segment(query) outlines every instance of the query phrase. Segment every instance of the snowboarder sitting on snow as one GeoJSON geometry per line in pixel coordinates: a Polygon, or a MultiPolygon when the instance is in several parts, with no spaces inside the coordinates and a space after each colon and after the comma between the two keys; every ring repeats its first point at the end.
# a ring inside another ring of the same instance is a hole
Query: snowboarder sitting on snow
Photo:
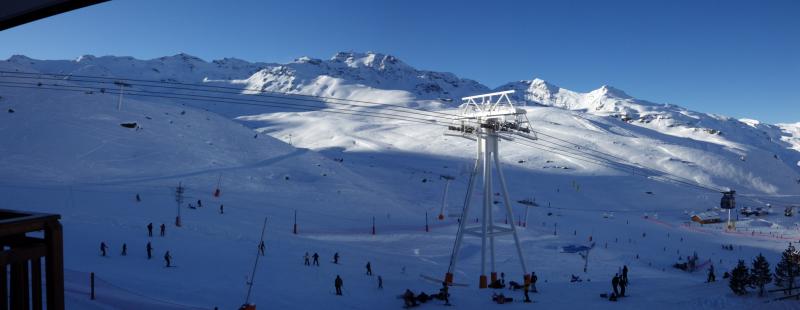
{"type": "Polygon", "coordinates": [[[618,296],[619,294],[618,288],[619,284],[619,276],[620,275],[616,274],[615,275],[612,279],[612,284],[614,295],[614,296],[618,296]]]}
{"type": "Polygon", "coordinates": [[[582,281],[579,276],[577,276],[573,274],[571,276],[570,282],[582,282],[582,281]]]}
{"type": "Polygon", "coordinates": [[[509,281],[509,288],[513,290],[518,290],[523,288],[523,286],[518,283],[514,281],[509,281]]]}
{"type": "Polygon", "coordinates": [[[492,298],[493,301],[499,304],[504,304],[508,302],[513,302],[513,298],[506,297],[501,293],[499,294],[493,293],[492,298]]]}
{"type": "Polygon", "coordinates": [[[425,303],[430,300],[432,300],[432,297],[424,292],[421,292],[418,296],[417,294],[416,300],[420,302],[418,303],[425,303]]]}
{"type": "Polygon", "coordinates": [[[487,286],[490,288],[497,289],[501,289],[505,287],[506,286],[502,284],[501,279],[500,281],[499,279],[492,282],[487,286]]]}
{"type": "Polygon", "coordinates": [[[409,289],[407,289],[402,296],[402,297],[404,301],[405,308],[417,306],[418,305],[416,301],[414,293],[409,289]]]}

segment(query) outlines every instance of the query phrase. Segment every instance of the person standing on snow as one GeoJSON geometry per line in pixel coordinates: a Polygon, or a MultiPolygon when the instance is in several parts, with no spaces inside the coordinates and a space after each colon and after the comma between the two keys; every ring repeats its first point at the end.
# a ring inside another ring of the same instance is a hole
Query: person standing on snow
{"type": "Polygon", "coordinates": [[[445,301],[445,305],[450,305],[449,300],[449,288],[447,282],[442,282],[443,287],[440,289],[440,293],[442,297],[445,301]]]}
{"type": "Polygon", "coordinates": [[[343,282],[339,275],[337,275],[334,283],[336,291],[336,295],[342,295],[342,291],[341,289],[343,285],[343,282]]]}
{"type": "Polygon", "coordinates": [[[152,258],[152,252],[153,248],[151,244],[152,243],[148,241],[146,248],[147,252],[148,260],[152,258]]]}
{"type": "Polygon", "coordinates": [[[198,208],[202,207],[202,203],[200,199],[199,198],[197,202],[197,206],[198,208]]]}
{"type": "Polygon", "coordinates": [[[628,269],[627,265],[624,265],[622,271],[622,276],[621,280],[624,280],[627,284],[628,280],[628,269]]]}
{"type": "Polygon", "coordinates": [[[340,257],[338,252],[336,252],[333,257],[334,258],[333,262],[334,264],[338,264],[339,257],[340,257]]]}
{"type": "Polygon", "coordinates": [[[127,244],[125,243],[124,242],[122,246],[122,250],[121,254],[122,256],[126,256],[127,254],[127,244]]]}
{"type": "Polygon", "coordinates": [[[166,227],[165,224],[162,223],[160,226],[160,236],[163,237],[165,236],[165,231],[166,227]]]}
{"type": "Polygon", "coordinates": [[[166,263],[166,267],[172,267],[171,264],[171,260],[172,258],[169,251],[166,251],[164,258],[166,263]]]}
{"type": "Polygon", "coordinates": [[[306,266],[310,266],[310,257],[308,252],[306,252],[304,256],[304,265],[306,266]]]}
{"type": "Polygon", "coordinates": [[[224,206],[225,205],[221,204],[219,210],[220,214],[224,214],[224,206]]]}
{"type": "Polygon", "coordinates": [[[618,288],[619,282],[619,278],[618,274],[614,274],[616,275],[612,278],[612,284],[614,295],[619,295],[618,288]]]}
{"type": "Polygon", "coordinates": [[[619,280],[620,292],[619,297],[625,297],[626,288],[627,284],[627,280],[626,280],[623,278],[619,280]]]}
{"type": "Polygon", "coordinates": [[[148,232],[148,236],[151,237],[153,236],[153,226],[152,222],[148,224],[147,227],[148,232]]]}
{"type": "Polygon", "coordinates": [[[378,279],[378,289],[383,289],[383,281],[381,276],[379,274],[378,279]]]}
{"type": "Polygon", "coordinates": [[[708,274],[707,283],[714,282],[715,282],[715,277],[714,268],[713,264],[711,265],[710,265],[708,274]]]}
{"type": "Polygon", "coordinates": [[[263,239],[259,244],[258,246],[259,254],[262,256],[266,255],[265,254],[265,245],[263,239]]]}
{"type": "Polygon", "coordinates": [[[366,267],[366,274],[370,276],[372,275],[371,263],[369,262],[367,262],[366,267]]]}
{"type": "Polygon", "coordinates": [[[315,252],[312,257],[313,257],[313,264],[317,266],[319,266],[319,257],[318,253],[315,252]]]}
{"type": "Polygon", "coordinates": [[[106,252],[107,246],[104,242],[101,242],[100,246],[101,256],[106,256],[106,252]]]}
{"type": "Polygon", "coordinates": [[[532,272],[531,275],[531,283],[530,287],[532,292],[537,293],[538,291],[536,287],[536,284],[538,280],[538,276],[534,273],[536,272],[532,272]]]}

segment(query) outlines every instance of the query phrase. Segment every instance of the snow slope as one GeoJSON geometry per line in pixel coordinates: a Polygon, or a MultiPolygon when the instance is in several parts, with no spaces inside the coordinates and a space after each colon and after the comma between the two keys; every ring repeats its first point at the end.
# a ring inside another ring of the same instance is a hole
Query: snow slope
{"type": "MultiPolygon", "coordinates": [[[[298,111],[285,107],[243,107],[210,100],[206,102],[127,96],[119,112],[116,94],[0,87],[0,193],[12,208],[61,213],[64,226],[69,309],[116,309],[235,308],[242,302],[263,220],[267,216],[266,253],[255,276],[253,301],[261,308],[300,309],[311,308],[366,309],[401,307],[397,295],[407,288],[436,292],[439,284],[420,279],[419,274],[441,276],[446,269],[455,233],[455,218],[437,221],[444,183],[440,175],[456,176],[446,200],[448,215],[459,214],[475,147],[472,141],[445,135],[442,126],[324,112],[336,105],[321,99],[313,111],[298,111]],[[200,209],[181,208],[183,227],[172,226],[176,212],[174,189],[179,181],[187,187],[186,203],[204,202],[200,209]],[[85,276],[95,271],[101,279],[98,302],[86,301],[85,276]],[[147,238],[144,227],[150,222],[167,224],[167,236],[147,238]],[[302,258],[306,251],[322,255],[321,267],[303,267],[302,258]],[[363,274],[367,260],[384,280],[385,290],[376,290],[375,278],[363,274]],[[332,295],[335,275],[345,278],[345,298],[332,295]],[[178,268],[163,268],[161,258],[169,249],[178,268]],[[155,258],[147,261],[142,248],[150,240],[155,248],[155,258]],[[111,246],[109,258],[97,254],[100,240],[111,246]],[[118,256],[122,242],[128,243],[130,256],[118,256]],[[222,197],[211,196],[221,175],[222,197]],[[342,265],[329,263],[334,252],[342,254],[342,265]],[[291,234],[296,209],[300,234],[291,234]],[[121,127],[135,121],[140,129],[121,127]],[[425,233],[426,214],[431,231],[425,233]],[[371,234],[373,220],[378,234],[371,234]]],[[[537,80],[500,87],[517,89],[536,131],[711,186],[736,188],[741,206],[757,207],[773,201],[776,211],[764,218],[770,227],[742,218],[739,232],[724,232],[714,225],[698,226],[687,223],[688,215],[717,207],[719,194],[662,180],[643,178],[640,172],[615,170],[547,149],[535,149],[504,140],[501,145],[512,201],[534,197],[541,207],[532,208],[520,237],[529,267],[541,277],[535,306],[546,308],[597,308],[796,309],[794,302],[764,303],[764,298],[733,296],[725,282],[704,285],[705,272],[684,273],[669,266],[695,251],[704,260],[713,260],[719,276],[740,260],[763,252],[774,266],[787,240],[800,239],[795,218],[782,216],[781,203],[793,202],[800,192],[796,125],[768,125],[749,120],[736,120],[638,100],[608,86],[584,95],[537,80]],[[632,268],[631,296],[613,305],[597,296],[609,290],[608,281],[623,263],[632,268]],[[563,246],[588,243],[590,236],[596,244],[586,273],[579,255],[560,252],[563,246]],[[722,250],[719,244],[737,244],[736,251],[722,250]],[[572,273],[588,281],[569,283],[572,273]]],[[[207,62],[185,55],[149,60],[120,57],[83,57],[74,61],[39,61],[17,56],[0,64],[0,71],[50,72],[162,80],[231,87],[250,95],[254,89],[365,100],[387,109],[396,104],[453,113],[454,101],[436,100],[489,91],[485,86],[447,74],[415,69],[392,56],[373,53],[340,53],[327,61],[302,58],[288,65],[254,64],[236,60],[207,62]]],[[[480,261],[479,241],[467,238],[455,279],[471,286],[452,288],[453,301],[459,309],[491,309],[491,291],[475,289],[480,261]]],[[[520,281],[519,265],[509,239],[498,238],[497,270],[520,281]]],[[[31,82],[0,74],[0,85],[31,82]]],[[[92,85],[78,79],[62,79],[61,85],[92,85]]],[[[524,205],[513,205],[514,217],[522,221],[524,205]]],[[[542,145],[557,149],[559,141],[542,139],[542,145]]],[[[501,307],[521,309],[529,305],[515,303],[501,307]]],[[[519,292],[503,291],[518,299],[519,292]]]]}

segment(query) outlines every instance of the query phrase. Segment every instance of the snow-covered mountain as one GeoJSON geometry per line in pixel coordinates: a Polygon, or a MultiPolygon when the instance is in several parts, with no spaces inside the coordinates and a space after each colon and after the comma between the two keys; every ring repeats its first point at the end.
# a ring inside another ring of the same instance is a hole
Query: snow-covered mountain
{"type": "MultiPolygon", "coordinates": [[[[72,76],[56,80],[0,72],[0,194],[11,207],[63,214],[69,306],[76,309],[113,309],[122,304],[147,309],[238,308],[264,217],[268,217],[266,263],[259,266],[253,302],[283,309],[316,307],[359,309],[389,308],[401,305],[395,297],[405,289],[435,291],[440,284],[421,281],[417,274],[441,275],[446,268],[456,229],[456,219],[433,220],[445,201],[444,213],[459,214],[475,149],[474,141],[444,135],[441,125],[327,112],[338,106],[328,99],[255,96],[264,91],[364,100],[391,114],[389,103],[453,114],[461,96],[493,91],[482,84],[450,74],[418,70],[390,55],[371,53],[339,53],[327,61],[305,57],[288,64],[253,63],[233,58],[208,62],[185,54],[148,60],[109,56],[84,56],[74,60],[36,60],[18,55],[0,63],[0,71],[60,73],[72,76]],[[78,75],[177,82],[222,87],[227,93],[205,93],[175,84],[168,90],[133,81],[118,110],[119,94],[95,90],[106,87],[78,75]],[[143,227],[148,223],[175,223],[175,185],[187,185],[186,202],[203,201],[204,208],[179,207],[184,223],[181,229],[170,225],[167,237],[145,238],[143,227]],[[166,269],[141,253],[147,241],[160,251],[170,250],[180,268],[166,269]],[[344,264],[306,267],[300,262],[306,251],[327,257],[341,252],[344,264]],[[88,302],[83,292],[88,271],[98,273],[103,298],[88,302]],[[132,255],[101,257],[95,253],[101,240],[115,247],[128,241],[132,255]],[[276,107],[228,105],[223,98],[246,98],[282,103],[276,107]],[[375,293],[374,281],[362,272],[366,260],[385,279],[386,292],[375,293]],[[137,96],[135,91],[204,95],[202,100],[137,96]],[[327,293],[335,275],[345,278],[346,299],[327,293]],[[314,104],[316,108],[299,112],[285,107],[292,104],[314,104]],[[444,199],[442,175],[455,176],[444,199]],[[292,234],[294,210],[299,217],[300,234],[292,234]],[[222,187],[222,197],[211,196],[216,186],[222,187]],[[377,235],[370,234],[371,223],[377,224],[377,235]],[[431,231],[423,229],[430,219],[431,231]]],[[[704,274],[673,271],[674,260],[695,251],[705,260],[713,261],[719,273],[756,254],[765,253],[773,263],[787,241],[798,239],[795,217],[784,217],[781,208],[755,222],[744,217],[736,225],[746,232],[726,233],[714,226],[688,225],[688,216],[719,206],[719,193],[643,175],[639,169],[621,171],[562,152],[592,149],[708,186],[737,189],[740,207],[786,206],[800,197],[800,123],[771,125],[748,119],[737,119],[639,100],[607,85],[589,93],[574,92],[536,79],[507,84],[494,90],[514,89],[535,129],[544,134],[539,141],[501,141],[502,161],[513,201],[532,198],[542,207],[510,206],[520,222],[529,211],[530,225],[520,229],[522,248],[541,280],[536,302],[546,308],[627,307],[749,309],[766,306],[759,299],[734,297],[724,284],[703,284],[704,274]],[[597,299],[597,292],[608,291],[608,280],[624,263],[632,267],[637,293],[618,304],[597,299]],[[571,244],[586,244],[586,239],[597,242],[587,272],[580,257],[555,250],[571,244]],[[737,252],[720,250],[719,243],[739,245],[737,252]],[[568,282],[575,273],[590,282],[568,282]]],[[[456,273],[457,281],[473,283],[477,278],[479,246],[467,238],[456,273]]],[[[488,291],[456,286],[451,292],[460,309],[491,308],[488,291]]],[[[521,282],[514,250],[504,238],[497,253],[498,270],[521,282]]],[[[773,302],[766,308],[782,308],[773,302]]],[[[522,303],[507,306],[522,309],[522,303]]]]}

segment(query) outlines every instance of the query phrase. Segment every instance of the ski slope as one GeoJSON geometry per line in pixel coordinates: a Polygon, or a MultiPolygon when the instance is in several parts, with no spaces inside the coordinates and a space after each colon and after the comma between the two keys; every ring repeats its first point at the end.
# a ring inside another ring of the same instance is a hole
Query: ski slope
{"type": "MultiPolygon", "coordinates": [[[[266,252],[255,275],[252,301],[261,308],[298,309],[321,307],[336,309],[400,308],[402,300],[395,298],[407,288],[435,294],[440,286],[419,276],[444,276],[456,231],[455,217],[437,221],[444,185],[441,174],[456,177],[446,198],[448,215],[459,215],[475,150],[474,141],[446,135],[441,124],[425,124],[329,112],[335,100],[320,100],[312,112],[280,107],[237,106],[213,100],[198,101],[123,96],[121,110],[117,93],[0,87],[0,193],[10,208],[61,214],[64,227],[67,300],[69,309],[236,309],[243,301],[263,221],[267,217],[266,252]],[[174,191],[179,182],[187,188],[181,227],[173,226],[177,210],[174,191]],[[87,300],[88,272],[98,275],[98,301],[87,300]],[[166,237],[147,237],[145,225],[166,223],[166,237]],[[305,252],[321,254],[321,267],[302,266],[305,252]],[[377,278],[364,275],[367,260],[384,280],[384,290],[377,290],[377,278]],[[333,295],[333,280],[339,274],[344,280],[344,298],[333,295]],[[164,268],[162,256],[169,249],[177,268],[164,268]],[[108,258],[98,255],[101,240],[111,247],[108,258]],[[155,249],[152,261],[146,258],[144,247],[149,240],[155,249]],[[298,215],[299,235],[291,233],[295,209],[298,215]],[[118,255],[122,243],[128,243],[128,257],[118,255]],[[330,262],[337,251],[342,257],[339,266],[330,262]],[[119,126],[136,121],[138,130],[119,126]],[[222,196],[213,197],[219,179],[222,196]],[[199,199],[204,207],[189,209],[199,199]],[[424,231],[427,214],[431,232],[424,231]]],[[[670,266],[696,251],[701,260],[714,262],[718,279],[740,259],[748,260],[762,252],[773,266],[789,240],[800,240],[795,217],[783,217],[783,204],[796,202],[800,192],[796,126],[763,124],[645,103],[608,86],[584,95],[534,80],[518,92],[534,128],[541,133],[542,150],[519,144],[525,141],[502,141],[500,147],[512,201],[534,198],[540,207],[531,208],[520,236],[528,267],[540,277],[534,306],[517,302],[501,306],[491,303],[492,290],[477,290],[480,255],[479,241],[466,239],[455,278],[469,286],[450,289],[457,309],[514,308],[584,308],[797,309],[795,301],[765,303],[764,298],[733,296],[725,281],[705,284],[705,270],[687,274],[670,266]],[[644,175],[644,171],[615,169],[569,156],[561,141],[600,151],[711,187],[737,189],[740,207],[774,205],[772,214],[757,220],[741,217],[738,232],[725,232],[717,225],[689,224],[689,215],[718,207],[720,194],[644,175]],[[625,264],[631,269],[629,296],[614,304],[598,296],[610,292],[610,279],[625,264]],[[580,255],[561,252],[563,246],[588,244],[595,241],[586,274],[580,255]],[[552,101],[541,99],[534,84],[547,88],[552,101]],[[614,116],[621,111],[636,111],[636,117],[614,116]],[[735,251],[722,250],[722,244],[736,244],[735,251]],[[591,103],[614,107],[598,111],[591,103]],[[571,284],[572,274],[585,281],[571,284]]],[[[415,69],[386,54],[341,53],[328,60],[301,59],[288,65],[208,62],[184,55],[145,61],[121,57],[86,57],[73,61],[40,61],[18,56],[0,64],[0,71],[34,71],[179,81],[240,88],[243,93],[266,90],[369,101],[387,111],[393,104],[455,114],[455,102],[438,99],[490,91],[484,86],[454,76],[415,69]]],[[[522,277],[511,239],[498,238],[497,271],[520,283],[522,277]]],[[[5,74],[0,85],[31,82],[5,74]]],[[[524,205],[513,205],[515,220],[522,220],[524,205]]],[[[61,85],[90,84],[63,78],[61,85]]],[[[521,292],[503,292],[519,301],[521,292]]]]}

